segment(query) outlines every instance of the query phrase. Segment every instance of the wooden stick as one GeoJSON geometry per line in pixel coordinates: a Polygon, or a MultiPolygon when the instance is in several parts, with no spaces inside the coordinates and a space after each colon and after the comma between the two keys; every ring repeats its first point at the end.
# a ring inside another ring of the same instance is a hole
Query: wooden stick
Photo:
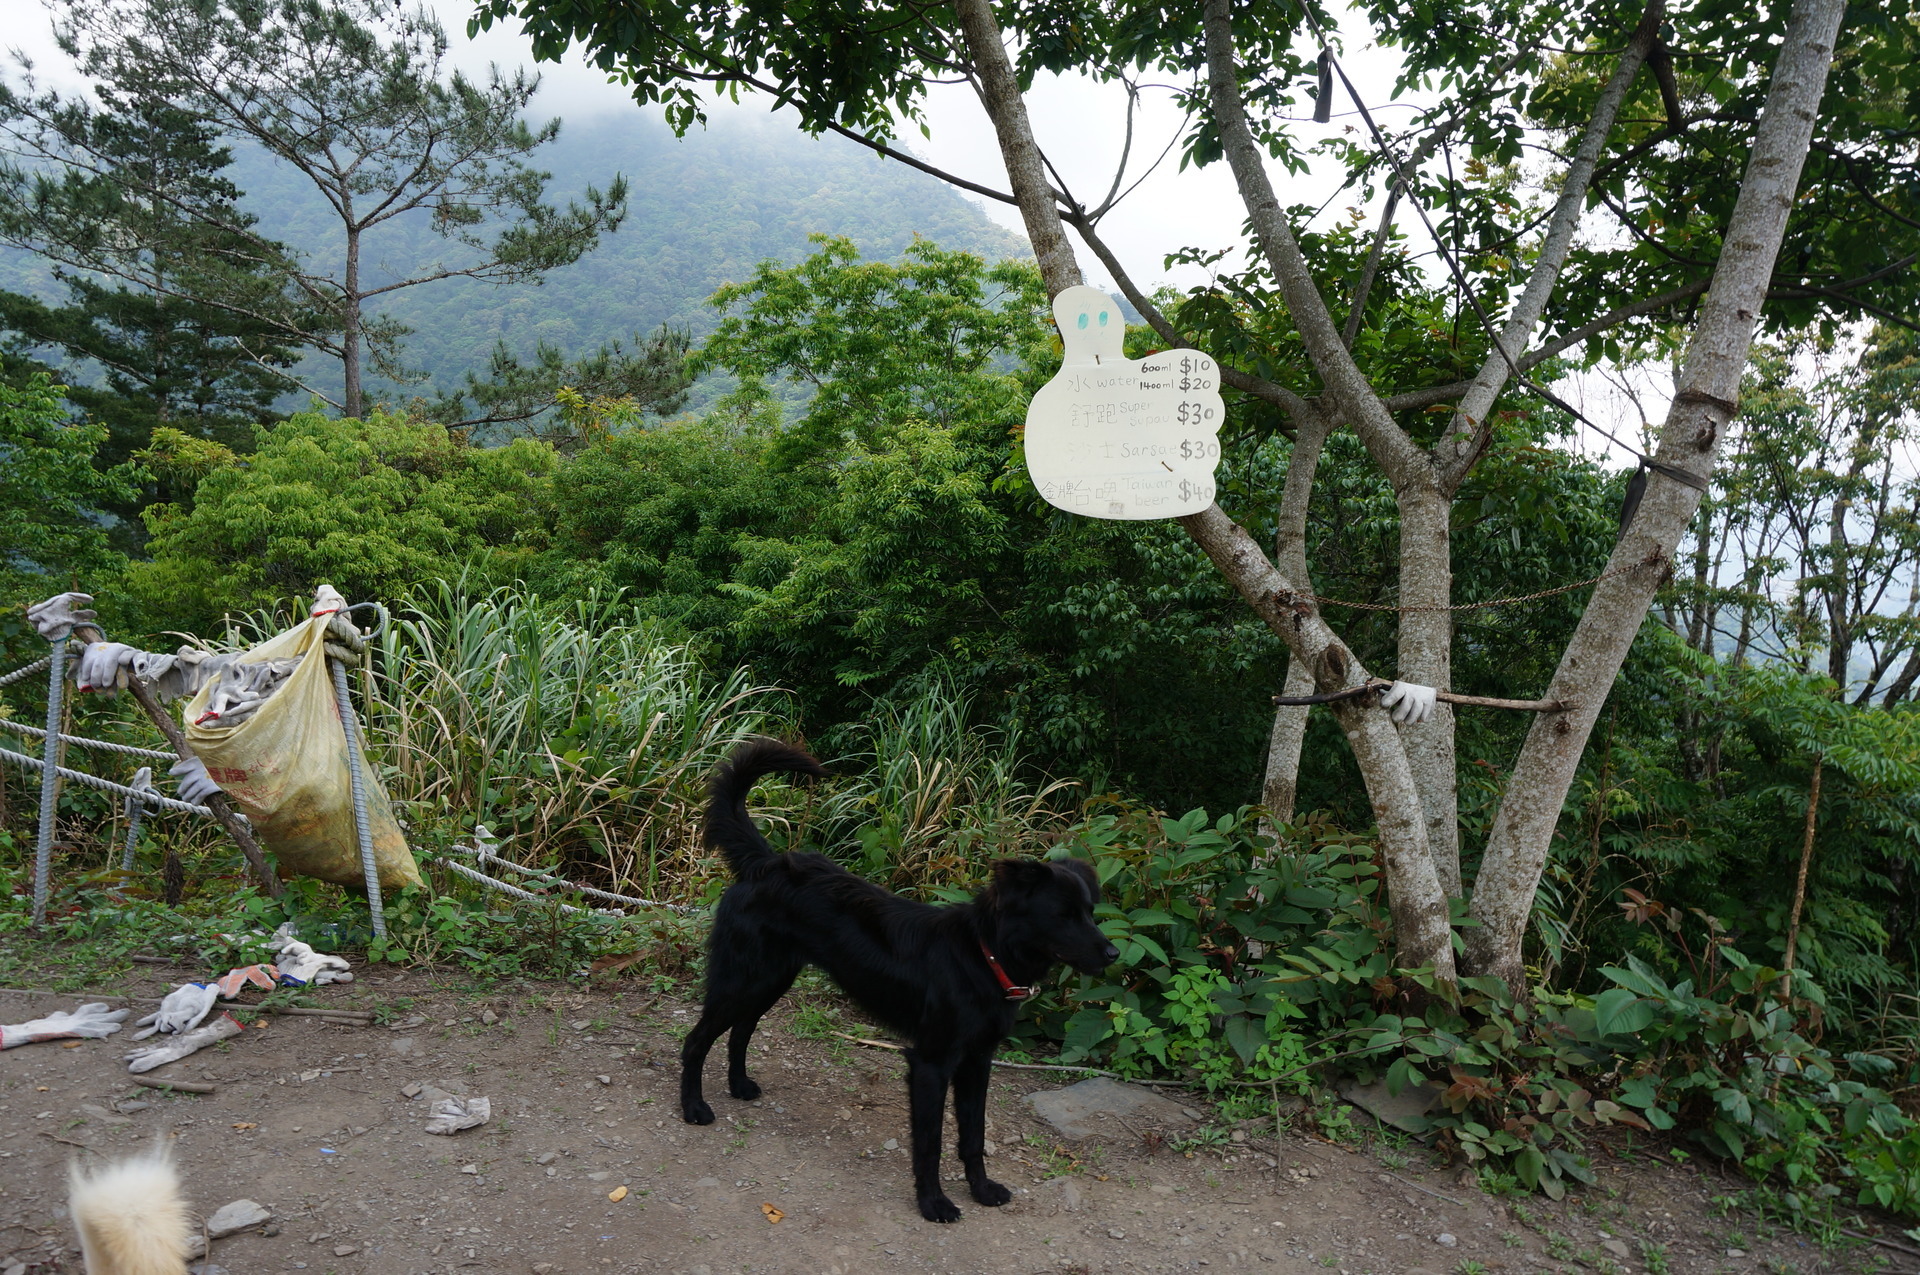
{"type": "Polygon", "coordinates": [[[258,1005],[241,1007],[263,1012],[288,1015],[346,1019],[370,1024],[374,1018],[373,1011],[338,1010],[334,1009],[258,1005]]]}
{"type": "Polygon", "coordinates": [[[1802,854],[1800,858],[1782,970],[1782,998],[1790,1001],[1798,935],[1804,903],[1809,866],[1815,842],[1818,808],[1820,803],[1824,754],[1816,757],[1812,772],[1804,825],[1802,854]]]}
{"type": "Polygon", "coordinates": [[[208,1083],[184,1081],[172,1081],[152,1078],[142,1075],[135,1075],[128,1077],[134,1085],[168,1091],[176,1091],[195,1094],[212,1094],[217,1091],[215,1085],[208,1083]]]}
{"type": "Polygon", "coordinates": [[[1920,1248],[1917,1248],[1841,1227],[1840,1233],[1851,1238],[1859,1239],[1909,1255],[1920,1255],[1920,1248]]]}
{"type": "MultiPolygon", "coordinates": [[[[1548,712],[1565,712],[1577,707],[1571,700],[1520,700],[1466,695],[1440,689],[1435,693],[1438,700],[1457,705],[1521,711],[1548,712]]],[[[1271,701],[1277,706],[1306,706],[1327,704],[1360,697],[1371,691],[1381,690],[1392,683],[1375,681],[1362,686],[1331,693],[1302,696],[1274,696],[1271,701]]]]}
{"type": "MultiPolygon", "coordinates": [[[[277,899],[282,895],[284,886],[266,863],[259,846],[246,826],[238,818],[224,794],[216,792],[203,802],[240,848],[268,896],[277,899]]],[[[136,677],[128,676],[128,689],[169,743],[181,760],[193,759],[196,755],[180,727],[146,684],[136,677]]],[[[95,626],[79,626],[73,631],[84,641],[102,641],[105,637],[95,626]]]]}
{"type": "Polygon", "coordinates": [[[1436,693],[1438,700],[1454,704],[1521,711],[1550,712],[1570,711],[1578,706],[1573,702],[1564,700],[1518,700],[1464,695],[1442,690],[1436,693]]]}

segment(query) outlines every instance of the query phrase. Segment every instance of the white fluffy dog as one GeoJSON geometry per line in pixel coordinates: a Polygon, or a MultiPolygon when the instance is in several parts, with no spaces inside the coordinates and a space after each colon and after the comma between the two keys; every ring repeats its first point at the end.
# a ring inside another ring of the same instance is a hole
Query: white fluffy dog
{"type": "Polygon", "coordinates": [[[76,1163],[70,1170],[69,1212],[79,1234],[87,1275],[184,1275],[194,1226],[164,1137],[144,1156],[116,1162],[89,1174],[76,1163]]]}

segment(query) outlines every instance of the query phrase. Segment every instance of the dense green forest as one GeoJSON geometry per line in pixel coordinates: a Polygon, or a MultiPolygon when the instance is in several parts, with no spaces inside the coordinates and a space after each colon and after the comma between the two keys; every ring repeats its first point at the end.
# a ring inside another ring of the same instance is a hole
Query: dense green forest
{"type": "MultiPolygon", "coordinates": [[[[16,247],[0,408],[5,667],[45,652],[20,608],[71,586],[93,594],[113,636],[167,650],[184,634],[238,646],[284,623],[321,582],[393,609],[368,703],[369,738],[419,849],[492,825],[531,863],[651,897],[710,900],[725,877],[697,836],[700,778],[735,740],[760,731],[806,739],[839,773],[823,793],[773,792],[776,834],[927,899],[963,898],[998,852],[1085,856],[1108,888],[1101,921],[1124,955],[1111,977],[1053,989],[1026,1019],[1027,1044],[1131,1074],[1169,1073],[1254,1106],[1342,1071],[1445,1091],[1428,1131],[1500,1190],[1591,1182],[1588,1139],[1624,1131],[1690,1140],[1741,1167],[1768,1207],[1825,1225],[1856,1205],[1920,1217],[1920,718],[1920,492],[1908,465],[1920,360],[1898,291],[1842,313],[1802,280],[1739,349],[1730,385],[1696,386],[1680,358],[1708,288],[1666,277],[1680,253],[1569,238],[1559,248],[1577,304],[1533,318],[1575,333],[1521,370],[1396,230],[1248,200],[1313,230],[1186,294],[1129,287],[1128,356],[1190,340],[1230,368],[1216,508],[1175,522],[1076,518],[1041,500],[1023,464],[1026,404],[1059,367],[1060,255],[1030,255],[934,178],[775,122],[676,134],[640,111],[537,134],[519,126],[513,84],[420,94],[504,156],[482,201],[455,166],[397,165],[383,191],[420,209],[368,230],[361,257],[328,258],[341,215],[309,169],[273,161],[178,68],[153,82],[98,31],[100,74],[126,90],[83,118],[8,90],[15,162],[0,169],[0,229],[16,247]],[[1586,459],[1559,386],[1582,362],[1679,362],[1677,443],[1625,470],[1586,459]],[[255,411],[263,362],[353,395],[365,355],[364,405],[255,411]],[[1508,702],[1398,725],[1379,709],[1377,677],[1508,702]],[[1503,913],[1486,903],[1527,818],[1541,823],[1535,877],[1503,913]],[[1583,641],[1611,622],[1619,658],[1596,687],[1583,641]],[[1517,969],[1475,953],[1505,923],[1517,969]],[[1581,315],[1622,315],[1584,355],[1581,315]],[[1327,692],[1324,706],[1275,713],[1282,693],[1327,692]],[[467,276],[430,278],[442,253],[467,276]],[[210,264],[181,272],[183,242],[210,264]]],[[[578,935],[547,959],[516,951],[505,912],[446,881],[441,900],[399,899],[392,959],[458,948],[486,969],[557,971],[652,939],[578,935]]],[[[1474,116],[1448,230],[1484,241],[1464,267],[1488,296],[1526,304],[1502,225],[1582,198],[1531,188],[1474,116]]],[[[1831,219],[1782,250],[1802,273],[1842,265],[1889,289],[1888,245],[1831,219]]],[[[1726,229],[1692,165],[1645,169],[1688,253],[1726,229]]],[[[112,806],[73,791],[61,805],[67,876],[109,870],[112,806]]],[[[23,927],[32,794],[8,771],[0,859],[16,890],[0,927],[23,927]]],[[[237,895],[245,890],[224,846],[163,830],[142,853],[193,856],[237,895]]],[[[1218,86],[1195,158],[1254,139],[1218,86]]],[[[1566,83],[1549,76],[1510,127],[1566,130],[1566,83]]],[[[73,719],[129,739],[144,729],[125,705],[86,700],[73,719]]],[[[76,941],[104,923],[81,878],[61,899],[76,941]]],[[[1747,134],[1696,139],[1723,168],[1745,156],[1747,134]]],[[[5,689],[8,716],[37,712],[31,682],[5,689]]],[[[1662,152],[1642,136],[1614,142],[1621,165],[1662,152]]],[[[1742,70],[1743,129],[1767,78],[1742,70]]],[[[312,891],[272,908],[363,906],[312,891]]],[[[1867,134],[1904,115],[1844,118],[1867,134]]],[[[1737,38],[1700,18],[1703,45],[1737,38]]],[[[1638,107],[1663,108],[1655,74],[1638,107]]]]}

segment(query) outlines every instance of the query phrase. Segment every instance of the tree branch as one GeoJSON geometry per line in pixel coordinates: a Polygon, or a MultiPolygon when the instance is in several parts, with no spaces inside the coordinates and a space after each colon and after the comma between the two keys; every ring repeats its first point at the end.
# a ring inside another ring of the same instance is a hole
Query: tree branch
{"type": "Polygon", "coordinates": [[[1665,16],[1665,0],[1651,0],[1600,95],[1563,180],[1561,193],[1522,295],[1514,305],[1500,334],[1490,334],[1495,346],[1456,409],[1447,430],[1434,449],[1442,486],[1449,492],[1456,490],[1486,447],[1493,405],[1510,377],[1522,372],[1519,362],[1555,288],[1580,222],[1593,174],[1627,92],[1658,37],[1658,29],[1665,16]]]}
{"type": "Polygon", "coordinates": [[[1203,16],[1208,63],[1209,93],[1217,128],[1256,237],[1272,271],[1287,310],[1330,397],[1339,405],[1339,416],[1352,424],[1395,489],[1426,480],[1432,471],[1425,453],[1399,428],[1355,362],[1334,323],[1278,201],[1251,131],[1241,94],[1234,52],[1229,0],[1206,0],[1203,16]]]}
{"type": "MultiPolygon", "coordinates": [[[[1072,225],[1106,268],[1123,294],[1162,339],[1175,348],[1199,348],[1180,332],[1137,286],[1114,253],[1093,228],[1090,215],[1077,210],[1062,215],[1063,220],[1072,225]]],[[[1284,386],[1221,364],[1222,382],[1278,406],[1292,419],[1297,430],[1303,420],[1318,415],[1318,411],[1303,397],[1284,386]]]]}

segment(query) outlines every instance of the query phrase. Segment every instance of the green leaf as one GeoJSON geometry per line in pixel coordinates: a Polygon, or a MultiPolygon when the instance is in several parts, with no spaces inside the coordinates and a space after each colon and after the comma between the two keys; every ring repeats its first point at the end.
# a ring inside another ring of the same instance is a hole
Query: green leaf
{"type": "Polygon", "coordinates": [[[1244,1015],[1237,1015],[1226,1019],[1224,1032],[1226,1039],[1244,1063],[1250,1065],[1261,1049],[1268,1041],[1261,1023],[1244,1015]]]}
{"type": "Polygon", "coordinates": [[[1595,1000],[1594,1011],[1596,1031],[1602,1036],[1639,1033],[1655,1021],[1655,1003],[1642,998],[1627,987],[1615,987],[1604,992],[1595,1000]]]}

